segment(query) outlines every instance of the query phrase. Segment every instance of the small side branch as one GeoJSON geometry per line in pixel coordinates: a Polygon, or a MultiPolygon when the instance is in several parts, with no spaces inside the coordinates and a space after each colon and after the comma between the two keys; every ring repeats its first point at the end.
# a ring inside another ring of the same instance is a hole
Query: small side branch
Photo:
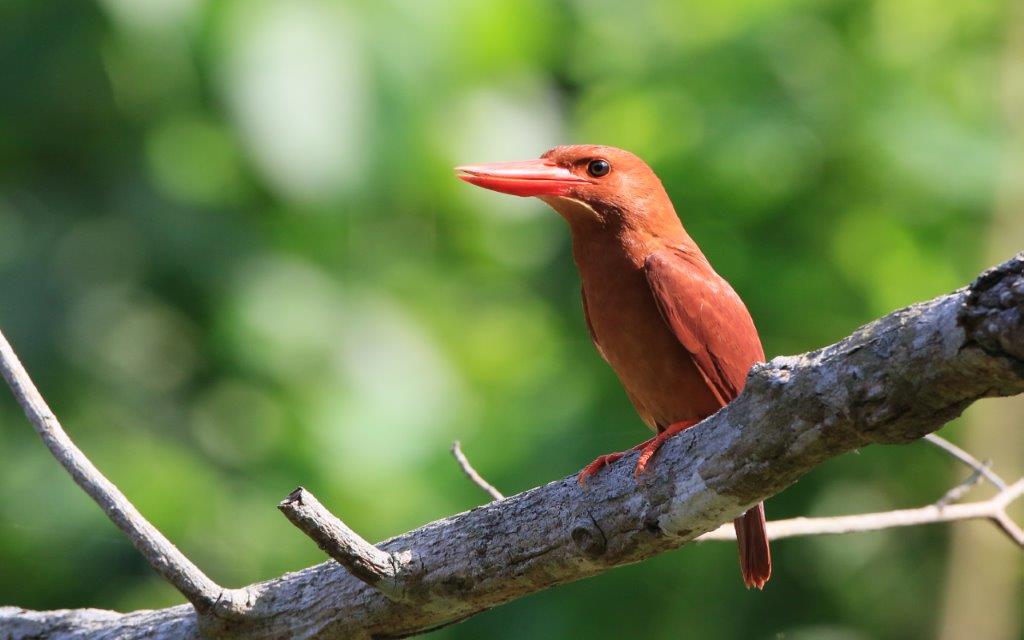
{"type": "Polygon", "coordinates": [[[457,439],[453,444],[451,449],[452,453],[465,475],[476,485],[482,490],[491,496],[492,500],[502,500],[505,496],[498,490],[484,479],[472,466],[462,451],[460,442],[457,439]]]}
{"type": "Polygon", "coordinates": [[[343,566],[353,575],[394,601],[406,599],[401,584],[406,568],[410,565],[411,557],[403,557],[383,551],[361,537],[320,503],[313,494],[299,486],[278,505],[278,509],[298,528],[315,542],[318,547],[343,566]]]}
{"type": "Polygon", "coordinates": [[[1005,490],[1007,486],[1004,480],[993,471],[991,470],[989,462],[982,462],[978,460],[970,454],[946,439],[934,433],[924,435],[923,439],[938,447],[957,460],[974,470],[974,472],[982,476],[995,486],[1000,491],[1005,490]]]}
{"type": "MultiPolygon", "coordinates": [[[[1009,518],[1006,512],[1007,507],[1024,493],[1024,477],[988,500],[970,503],[941,506],[931,505],[919,508],[847,516],[812,518],[799,518],[771,521],[767,523],[768,538],[772,540],[802,536],[857,533],[928,524],[982,519],[992,521],[1017,545],[1024,548],[1024,531],[1009,518]]],[[[722,526],[697,538],[698,541],[716,541],[735,540],[735,533],[731,523],[722,526]]]]}
{"type": "Polygon", "coordinates": [[[153,568],[202,613],[216,608],[229,612],[237,595],[234,591],[223,589],[207,576],[146,519],[113,483],[106,478],[71,440],[39,392],[5,337],[0,332],[0,372],[35,430],[53,455],[71,476],[78,486],[90,496],[125,535],[153,568]]]}
{"type": "Polygon", "coordinates": [[[935,502],[936,506],[941,507],[958,502],[964,498],[972,489],[983,481],[984,477],[979,471],[975,470],[963,481],[949,490],[935,502]]]}

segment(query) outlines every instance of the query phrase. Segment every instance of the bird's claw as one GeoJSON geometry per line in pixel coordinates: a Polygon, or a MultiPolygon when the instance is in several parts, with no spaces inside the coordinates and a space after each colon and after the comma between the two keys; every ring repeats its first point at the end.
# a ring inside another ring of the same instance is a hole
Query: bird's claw
{"type": "Polygon", "coordinates": [[[580,487],[585,486],[587,479],[600,471],[600,470],[622,458],[627,452],[617,452],[615,453],[601,455],[592,462],[583,468],[578,475],[577,480],[580,487]]]}
{"type": "Polygon", "coordinates": [[[585,486],[587,480],[605,467],[617,461],[629,453],[636,451],[641,451],[634,470],[634,476],[638,478],[649,469],[651,459],[666,441],[687,428],[694,425],[698,421],[682,421],[673,424],[655,436],[633,447],[627,451],[601,455],[581,470],[577,477],[578,485],[585,486]]]}
{"type": "Polygon", "coordinates": [[[641,445],[641,453],[637,461],[634,473],[634,477],[638,478],[648,470],[649,463],[653,457],[665,442],[681,432],[697,423],[697,421],[681,421],[672,424],[654,437],[641,445]]]}

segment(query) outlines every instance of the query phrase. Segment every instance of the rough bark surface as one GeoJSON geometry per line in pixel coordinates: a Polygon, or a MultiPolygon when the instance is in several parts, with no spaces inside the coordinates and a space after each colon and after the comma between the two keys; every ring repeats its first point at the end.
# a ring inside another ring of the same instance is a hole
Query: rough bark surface
{"type": "Polygon", "coordinates": [[[744,393],[731,405],[665,444],[653,471],[635,482],[631,455],[589,481],[583,490],[572,476],[430,524],[378,545],[390,554],[410,553],[417,559],[415,575],[405,576],[405,601],[392,601],[332,561],[238,590],[247,594],[241,615],[219,618],[216,609],[199,617],[191,605],[125,614],[90,609],[40,612],[0,607],[0,638],[194,638],[202,636],[261,638],[398,638],[443,626],[542,589],[586,577],[674,549],[732,519],[757,502],[774,495],[825,460],[872,443],[907,443],[941,427],[978,398],[1024,393],[1024,253],[1015,258],[982,274],[970,287],[895,312],[860,329],[837,344],[798,356],[778,357],[751,370],[744,393]]]}

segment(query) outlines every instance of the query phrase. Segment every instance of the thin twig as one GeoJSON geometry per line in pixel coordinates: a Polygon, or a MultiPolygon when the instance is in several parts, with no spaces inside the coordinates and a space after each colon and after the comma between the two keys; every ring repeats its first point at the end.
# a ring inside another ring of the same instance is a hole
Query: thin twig
{"type": "Polygon", "coordinates": [[[457,439],[453,444],[451,451],[456,460],[467,477],[482,490],[489,494],[493,500],[502,500],[505,496],[498,490],[484,479],[472,466],[462,451],[460,443],[457,439]]]}
{"type": "Polygon", "coordinates": [[[207,576],[142,515],[114,484],[103,475],[69,437],[37,389],[4,335],[0,331],[0,371],[29,420],[49,450],[75,481],[100,507],[108,517],[129,539],[150,565],[200,611],[210,610],[229,590],[223,589],[207,576]]]}
{"type": "Polygon", "coordinates": [[[971,468],[982,475],[992,483],[995,487],[1001,491],[1007,488],[1006,482],[998,475],[990,469],[990,463],[983,463],[964,450],[942,437],[934,433],[931,433],[924,436],[925,440],[938,447],[954,458],[971,468]]]}
{"type": "MultiPolygon", "coordinates": [[[[1024,547],[1024,533],[1006,514],[1006,507],[1024,493],[1024,477],[988,500],[970,503],[944,506],[932,505],[919,508],[847,516],[812,518],[799,518],[771,521],[767,523],[768,538],[772,540],[801,536],[856,533],[935,523],[983,519],[989,520],[996,524],[1019,546],[1024,547]]],[[[735,540],[734,526],[729,523],[699,537],[698,541],[735,540]]]]}
{"type": "Polygon", "coordinates": [[[378,590],[392,600],[400,600],[404,598],[400,584],[403,571],[410,561],[410,557],[398,557],[382,550],[365,540],[321,504],[314,495],[302,487],[298,487],[278,505],[279,510],[299,529],[317,543],[318,547],[362,581],[378,590]]]}
{"type": "MultiPolygon", "coordinates": [[[[941,507],[958,502],[970,492],[969,491],[985,479],[980,470],[974,470],[964,481],[949,490],[935,502],[935,505],[941,507]]],[[[989,466],[987,460],[984,465],[989,466]]]]}

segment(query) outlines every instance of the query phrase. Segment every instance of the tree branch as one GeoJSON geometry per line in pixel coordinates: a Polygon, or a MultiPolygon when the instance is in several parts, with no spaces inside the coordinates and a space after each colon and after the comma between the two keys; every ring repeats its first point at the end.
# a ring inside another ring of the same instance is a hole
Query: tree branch
{"type": "MultiPolygon", "coordinates": [[[[767,523],[768,536],[772,540],[801,536],[856,533],[929,524],[982,519],[991,521],[1002,529],[1015,544],[1024,548],[1024,535],[1006,514],[1006,508],[1024,493],[1024,477],[1002,491],[991,499],[972,503],[949,505],[931,505],[919,508],[854,515],[816,518],[799,518],[771,521],[767,523]]],[[[735,540],[734,526],[730,523],[697,537],[698,542],[735,540]]]]}
{"type": "MultiPolygon", "coordinates": [[[[1024,258],[1023,254],[983,274],[969,287],[893,313],[862,328],[837,344],[795,357],[779,357],[752,368],[743,394],[727,407],[666,443],[653,470],[636,482],[631,472],[636,453],[612,465],[581,489],[572,476],[430,524],[376,546],[385,553],[413,552],[417,561],[416,579],[406,584],[407,601],[392,601],[333,561],[245,588],[239,617],[217,628],[217,635],[251,638],[396,638],[421,633],[549,587],[584,578],[676,548],[729,521],[754,504],[781,491],[823,461],[872,443],[906,443],[936,430],[978,399],[1024,392],[1024,258]]],[[[75,638],[195,638],[212,614],[187,606],[126,614],[88,610],[37,613],[11,608],[0,610],[0,623],[11,638],[75,638]]],[[[56,423],[38,398],[27,413],[34,424],[56,423]]],[[[107,501],[113,488],[84,483],[87,491],[107,501]]],[[[1015,537],[1020,529],[1007,518],[996,517],[997,523],[1015,537]]],[[[26,396],[24,380],[8,377],[18,397],[26,396]]],[[[149,531],[133,509],[134,519],[123,529],[149,531]]],[[[156,548],[165,554],[172,548],[161,536],[156,548]]],[[[192,589],[185,585],[203,603],[207,589],[192,589]]],[[[117,523],[123,516],[111,506],[108,513],[117,523]]],[[[144,543],[139,547],[149,559],[154,552],[144,543]]],[[[79,452],[73,470],[87,463],[79,452]]]]}
{"type": "Polygon", "coordinates": [[[0,332],[0,371],[28,419],[52,454],[71,476],[78,486],[94,500],[116,526],[120,529],[154,569],[200,611],[211,611],[216,604],[228,616],[238,597],[242,595],[222,588],[209,578],[144,517],[113,483],[102,474],[68,436],[30,378],[4,335],[0,332]]]}
{"type": "Polygon", "coordinates": [[[983,481],[985,477],[978,471],[973,471],[966,479],[959,484],[953,487],[937,500],[934,504],[940,507],[957,502],[963,498],[969,491],[983,481]]]}
{"type": "Polygon", "coordinates": [[[462,451],[460,443],[457,439],[453,443],[451,451],[456,460],[464,473],[473,483],[490,496],[494,500],[502,500],[505,496],[497,489],[483,478],[470,463],[462,451]]]}
{"type": "MultiPolygon", "coordinates": [[[[979,461],[968,453],[945,439],[933,433],[923,438],[974,470],[965,481],[949,490],[935,504],[915,509],[893,510],[874,513],[813,518],[801,517],[767,522],[767,532],[770,540],[795,537],[857,533],[928,524],[981,519],[991,520],[1019,546],[1024,546],[1024,539],[1004,509],[1024,492],[1024,478],[1009,487],[999,476],[989,471],[989,463],[979,461]],[[985,477],[1001,490],[999,494],[986,501],[962,505],[947,506],[961,498],[985,477]]],[[[462,452],[459,441],[454,441],[452,452],[470,480],[498,499],[503,499],[502,494],[479,475],[462,452]]],[[[715,541],[735,541],[736,535],[733,523],[727,523],[696,538],[696,542],[715,541]]]]}
{"type": "Polygon", "coordinates": [[[979,461],[970,454],[939,435],[932,433],[924,436],[925,440],[938,447],[954,458],[972,469],[978,474],[986,478],[999,490],[1004,490],[1007,486],[1004,480],[992,471],[990,467],[990,463],[979,461]]]}
{"type": "Polygon", "coordinates": [[[400,583],[406,568],[411,562],[411,554],[392,554],[379,549],[361,537],[322,505],[312,494],[302,487],[298,487],[277,506],[293,524],[316,542],[319,547],[358,578],[393,600],[404,600],[400,583]]]}

